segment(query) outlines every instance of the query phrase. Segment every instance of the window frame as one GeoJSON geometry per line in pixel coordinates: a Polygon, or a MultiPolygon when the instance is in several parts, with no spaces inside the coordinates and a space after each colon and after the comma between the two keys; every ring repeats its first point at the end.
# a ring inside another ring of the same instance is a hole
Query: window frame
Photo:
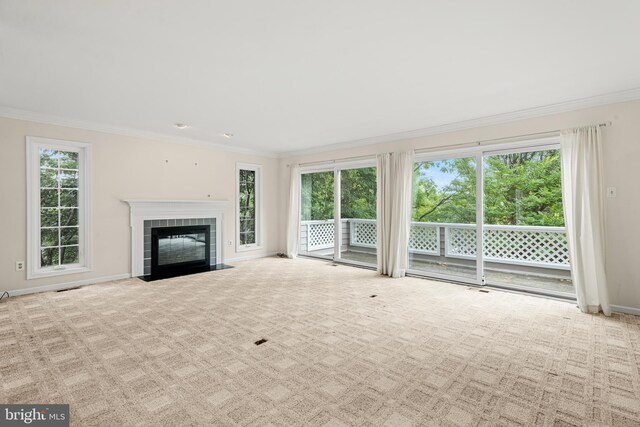
{"type": "Polygon", "coordinates": [[[236,165],[236,201],[235,205],[236,211],[236,252],[241,252],[262,249],[262,182],[262,165],[258,164],[244,163],[238,162],[236,165]],[[255,172],[255,217],[254,221],[255,227],[255,243],[240,245],[240,170],[247,170],[255,172]]]}
{"type": "MultiPolygon", "coordinates": [[[[342,184],[341,175],[342,171],[346,170],[368,168],[377,168],[377,164],[375,156],[354,160],[338,160],[332,161],[330,165],[325,163],[306,165],[300,167],[299,185],[302,189],[302,175],[312,173],[333,172],[334,176],[334,209],[333,214],[334,218],[333,222],[334,226],[334,251],[332,255],[322,256],[307,252],[299,252],[303,256],[322,259],[331,259],[337,262],[359,266],[367,268],[371,268],[372,264],[364,262],[342,258],[340,252],[342,238],[343,238],[340,222],[335,219],[340,217],[342,191],[341,182],[342,184]]],[[[301,190],[298,211],[299,209],[299,213],[298,228],[302,219],[302,192],[301,190]]],[[[378,195],[376,193],[376,204],[378,195]]],[[[376,246],[376,254],[378,249],[376,246]]]]}
{"type": "Polygon", "coordinates": [[[91,144],[83,142],[70,141],[40,137],[26,136],[27,209],[27,280],[34,279],[80,273],[92,271],[91,228],[91,193],[91,144]],[[78,217],[79,237],[78,241],[79,263],[59,266],[42,267],[40,264],[41,244],[40,236],[41,232],[40,161],[40,149],[47,149],[78,152],[78,217]]]}
{"type": "MultiPolygon", "coordinates": [[[[483,165],[485,156],[548,150],[560,150],[560,136],[555,136],[535,138],[526,138],[508,142],[498,142],[479,145],[475,147],[466,147],[450,149],[432,150],[416,154],[414,160],[414,164],[428,161],[439,160],[448,158],[475,157],[477,165],[483,165]]],[[[485,281],[484,238],[484,229],[485,225],[484,216],[484,204],[485,200],[483,167],[476,167],[476,234],[477,238],[476,279],[470,279],[434,272],[428,272],[411,268],[407,268],[407,274],[420,277],[433,278],[482,286],[488,285],[485,281]],[[481,222],[477,218],[482,218],[481,222]]],[[[556,298],[575,298],[575,296],[561,291],[541,290],[515,285],[509,287],[491,282],[487,282],[490,286],[531,293],[556,298]]]]}

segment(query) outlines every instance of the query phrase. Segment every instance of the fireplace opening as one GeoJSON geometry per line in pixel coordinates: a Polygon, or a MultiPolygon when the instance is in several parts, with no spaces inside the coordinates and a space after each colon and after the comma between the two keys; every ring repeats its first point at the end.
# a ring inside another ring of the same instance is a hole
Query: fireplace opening
{"type": "Polygon", "coordinates": [[[151,276],[173,276],[210,270],[210,225],[190,225],[192,226],[160,227],[151,229],[151,276]]]}

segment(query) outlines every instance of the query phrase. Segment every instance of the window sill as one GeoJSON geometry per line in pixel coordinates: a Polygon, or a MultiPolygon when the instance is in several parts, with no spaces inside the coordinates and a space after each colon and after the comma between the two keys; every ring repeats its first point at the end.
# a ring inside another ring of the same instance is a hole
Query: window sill
{"type": "Polygon", "coordinates": [[[239,246],[236,248],[236,252],[245,252],[259,250],[263,248],[261,245],[247,245],[243,246],[239,246]]]}
{"type": "Polygon", "coordinates": [[[91,268],[83,266],[79,266],[77,267],[72,267],[66,268],[62,270],[44,269],[40,269],[35,271],[29,271],[27,275],[27,280],[43,278],[60,276],[80,273],[91,272],[92,270],[91,268]]]}

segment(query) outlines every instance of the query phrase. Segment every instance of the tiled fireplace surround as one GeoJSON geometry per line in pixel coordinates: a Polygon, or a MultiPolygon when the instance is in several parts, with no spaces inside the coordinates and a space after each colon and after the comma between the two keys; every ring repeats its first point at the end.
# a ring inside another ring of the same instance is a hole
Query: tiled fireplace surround
{"type": "Polygon", "coordinates": [[[214,265],[223,262],[223,222],[224,212],[229,202],[224,201],[190,201],[168,200],[124,200],[130,207],[130,219],[132,242],[131,276],[135,277],[150,274],[151,270],[151,229],[155,227],[170,227],[188,225],[211,225],[210,265],[214,265]]]}
{"type": "MultiPolygon", "coordinates": [[[[210,225],[210,242],[216,242],[216,218],[190,218],[188,219],[149,220],[144,220],[144,256],[143,260],[144,264],[144,275],[151,274],[151,247],[152,243],[151,230],[152,228],[175,227],[181,226],[204,225],[210,225]]],[[[216,265],[216,244],[210,244],[210,265],[216,265]]]]}

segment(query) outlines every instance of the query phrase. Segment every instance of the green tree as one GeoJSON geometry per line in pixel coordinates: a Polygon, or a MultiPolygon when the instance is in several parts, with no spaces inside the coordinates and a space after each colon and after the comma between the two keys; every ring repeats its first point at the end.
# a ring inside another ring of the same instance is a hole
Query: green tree
{"type": "MultiPolygon", "coordinates": [[[[484,204],[485,224],[519,225],[564,226],[562,199],[559,150],[541,151],[489,156],[484,157],[483,176],[485,206],[484,204]]],[[[476,223],[475,212],[476,170],[474,158],[460,158],[451,160],[417,163],[414,172],[414,200],[412,216],[414,221],[433,222],[476,223]],[[448,183],[439,187],[435,183],[432,177],[438,173],[451,177],[448,183]]]]}
{"type": "Polygon", "coordinates": [[[315,173],[307,173],[301,175],[301,219],[305,221],[312,220],[325,220],[333,218],[334,200],[334,176],[333,172],[317,172],[315,173]]]}
{"type": "Polygon", "coordinates": [[[474,223],[476,214],[475,207],[475,158],[460,158],[451,160],[417,163],[414,168],[414,198],[412,220],[423,222],[468,223],[474,223]],[[435,170],[447,175],[454,175],[453,179],[444,186],[438,186],[429,170],[435,170]]]}
{"type": "MultiPolygon", "coordinates": [[[[484,211],[486,224],[514,225],[564,226],[559,150],[546,150],[485,156],[483,161],[484,211]]],[[[414,175],[412,220],[423,222],[456,223],[476,223],[476,163],[473,157],[415,163],[414,175]]],[[[341,218],[376,219],[376,169],[371,167],[345,170],[341,171],[341,218]]],[[[302,220],[325,220],[334,218],[334,172],[302,174],[302,220]]]]}
{"type": "MultiPolygon", "coordinates": [[[[350,169],[341,171],[341,218],[376,219],[376,167],[350,169]]],[[[302,220],[321,220],[334,219],[334,174],[332,171],[301,174],[301,204],[302,220]]]]}
{"type": "Polygon", "coordinates": [[[564,220],[562,200],[560,156],[558,150],[543,151],[530,152],[491,156],[485,158],[484,180],[485,184],[485,222],[489,224],[517,225],[564,226],[564,220]]]}
{"type": "Polygon", "coordinates": [[[376,219],[376,167],[364,168],[350,169],[341,171],[341,218],[376,219]]]}

